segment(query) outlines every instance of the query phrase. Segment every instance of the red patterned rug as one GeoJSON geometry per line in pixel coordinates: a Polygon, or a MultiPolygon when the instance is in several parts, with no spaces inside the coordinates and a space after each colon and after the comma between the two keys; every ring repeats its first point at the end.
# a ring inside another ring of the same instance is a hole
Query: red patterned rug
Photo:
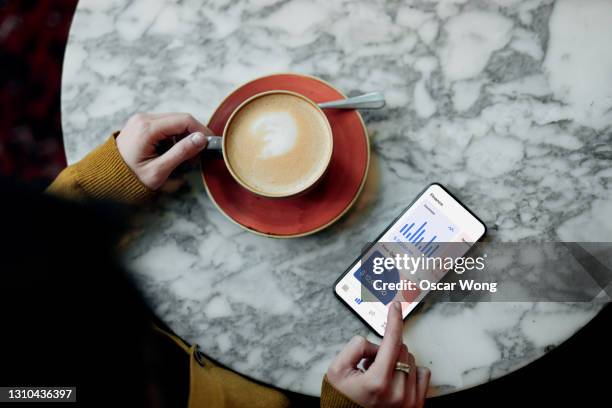
{"type": "Polygon", "coordinates": [[[62,62],[70,25],[77,0],[47,0],[39,1],[0,0],[0,176],[6,176],[36,184],[42,188],[65,166],[60,115],[60,95],[62,62]]]}

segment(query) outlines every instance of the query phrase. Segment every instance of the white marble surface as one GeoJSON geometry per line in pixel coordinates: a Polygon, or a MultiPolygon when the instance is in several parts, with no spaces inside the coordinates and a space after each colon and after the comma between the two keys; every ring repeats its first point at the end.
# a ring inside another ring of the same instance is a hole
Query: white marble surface
{"type": "MultiPolygon", "coordinates": [[[[355,208],[334,226],[309,238],[276,240],[248,234],[222,216],[206,196],[197,171],[187,175],[190,187],[167,196],[143,212],[142,231],[126,258],[156,312],[179,334],[200,344],[207,353],[240,372],[280,387],[317,396],[323,374],[336,351],[354,334],[372,335],[332,296],[332,283],[368,240],[373,238],[423,186],[436,180],[448,186],[489,225],[492,240],[580,240],[609,241],[612,236],[612,128],[612,1],[449,1],[209,0],[81,0],[71,29],[63,75],[62,108],[67,160],[75,163],[136,111],[189,111],[204,122],[227,93],[242,82],[264,74],[288,70],[320,76],[349,94],[375,90],[385,90],[388,109],[364,115],[372,137],[373,159],[367,186],[355,208]]],[[[407,322],[404,335],[419,364],[432,367],[432,394],[447,393],[489,381],[529,363],[569,337],[595,315],[600,306],[594,304],[526,303],[437,304],[407,322]]]]}

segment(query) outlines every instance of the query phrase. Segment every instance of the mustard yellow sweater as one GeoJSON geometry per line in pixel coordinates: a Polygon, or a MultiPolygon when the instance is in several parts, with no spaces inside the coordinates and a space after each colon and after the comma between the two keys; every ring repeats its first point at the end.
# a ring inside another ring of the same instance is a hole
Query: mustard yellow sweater
{"type": "MultiPolygon", "coordinates": [[[[103,144],[94,150],[79,162],[64,169],[48,188],[47,192],[70,199],[77,200],[91,199],[110,200],[131,204],[141,202],[151,197],[155,193],[144,185],[140,181],[123,160],[116,146],[115,137],[119,133],[115,133],[103,144]]],[[[184,343],[171,334],[161,331],[172,338],[177,345],[190,355],[190,377],[189,408],[220,407],[265,407],[272,408],[289,406],[289,399],[279,391],[252,382],[234,372],[215,365],[199,353],[194,346],[188,348],[184,343]]],[[[324,378],[322,384],[321,407],[351,408],[360,406],[337,390],[324,378]]]]}

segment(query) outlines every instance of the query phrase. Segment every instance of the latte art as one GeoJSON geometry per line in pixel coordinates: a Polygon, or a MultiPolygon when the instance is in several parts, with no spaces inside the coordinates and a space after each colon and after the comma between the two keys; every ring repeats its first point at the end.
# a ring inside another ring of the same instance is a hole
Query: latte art
{"type": "Polygon", "coordinates": [[[251,190],[267,196],[288,196],[304,190],[317,181],[325,171],[331,157],[332,147],[331,129],[323,113],[308,101],[296,95],[280,92],[260,96],[249,102],[235,113],[225,133],[224,150],[228,164],[235,178],[251,190]]]}
{"type": "Polygon", "coordinates": [[[259,153],[259,158],[262,159],[279,156],[288,153],[295,145],[298,131],[296,122],[290,113],[286,112],[269,112],[263,114],[254,121],[252,127],[252,133],[262,140],[262,149],[259,153]]]}

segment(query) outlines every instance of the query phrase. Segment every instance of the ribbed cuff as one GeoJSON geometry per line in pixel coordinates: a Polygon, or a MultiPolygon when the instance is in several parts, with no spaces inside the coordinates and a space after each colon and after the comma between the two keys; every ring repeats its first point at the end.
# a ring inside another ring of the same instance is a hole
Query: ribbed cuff
{"type": "Polygon", "coordinates": [[[333,387],[328,381],[326,376],[324,376],[321,393],[320,406],[323,408],[327,407],[342,408],[361,408],[362,406],[353,401],[348,397],[333,387]]]}
{"type": "Polygon", "coordinates": [[[115,132],[107,141],[95,149],[75,165],[79,185],[89,197],[104,200],[111,200],[126,203],[136,203],[151,197],[155,193],[142,183],[123,160],[118,150],[115,139],[119,132],[115,132]]]}

